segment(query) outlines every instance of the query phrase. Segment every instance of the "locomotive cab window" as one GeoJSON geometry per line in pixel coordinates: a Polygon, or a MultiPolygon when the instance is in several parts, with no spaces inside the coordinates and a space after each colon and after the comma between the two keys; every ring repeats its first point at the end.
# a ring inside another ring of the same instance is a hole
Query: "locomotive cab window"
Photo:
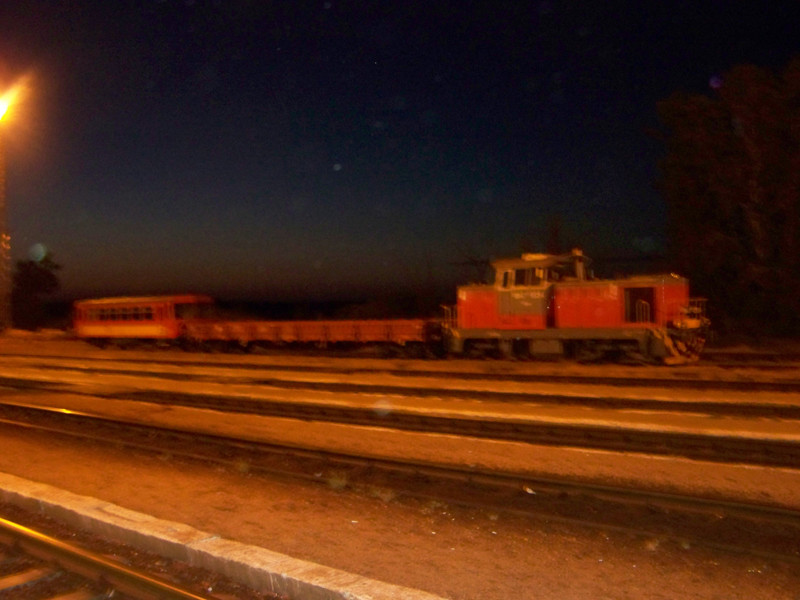
{"type": "Polygon", "coordinates": [[[516,287],[529,286],[536,286],[541,284],[546,281],[546,273],[545,269],[539,268],[527,268],[525,269],[519,269],[515,270],[514,280],[514,284],[516,287]]]}

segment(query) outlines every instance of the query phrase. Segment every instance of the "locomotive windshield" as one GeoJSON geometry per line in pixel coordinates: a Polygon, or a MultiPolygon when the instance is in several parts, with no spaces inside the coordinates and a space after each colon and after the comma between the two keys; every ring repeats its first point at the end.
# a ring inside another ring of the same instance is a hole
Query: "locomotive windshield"
{"type": "Polygon", "coordinates": [[[515,286],[533,286],[540,285],[542,282],[547,280],[547,273],[545,269],[541,268],[528,268],[524,269],[518,269],[515,271],[514,282],[515,286]]]}

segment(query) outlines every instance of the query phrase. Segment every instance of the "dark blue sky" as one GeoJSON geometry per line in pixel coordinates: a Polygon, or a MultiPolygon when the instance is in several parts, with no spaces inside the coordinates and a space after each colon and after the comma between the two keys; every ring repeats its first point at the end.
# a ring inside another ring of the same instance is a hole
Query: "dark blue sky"
{"type": "Polygon", "coordinates": [[[589,254],[629,254],[663,244],[664,208],[652,188],[660,146],[644,132],[657,124],[655,103],[675,90],[706,91],[710,78],[743,61],[780,69],[800,48],[791,2],[492,1],[478,2],[202,1],[4,2],[0,6],[0,84],[28,77],[28,94],[2,127],[8,167],[8,214],[14,259],[26,259],[36,244],[44,244],[64,267],[60,274],[66,296],[197,291],[225,298],[308,299],[409,290],[432,278],[448,286],[459,271],[451,264],[471,256],[502,256],[543,247],[549,220],[560,218],[565,242],[579,240],[589,254]]]}

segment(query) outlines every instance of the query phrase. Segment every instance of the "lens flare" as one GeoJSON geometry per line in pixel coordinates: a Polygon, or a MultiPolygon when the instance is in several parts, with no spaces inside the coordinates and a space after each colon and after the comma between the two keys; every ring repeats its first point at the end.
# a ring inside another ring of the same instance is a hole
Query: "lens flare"
{"type": "Polygon", "coordinates": [[[42,262],[48,254],[48,249],[44,244],[40,243],[36,243],[31,246],[28,252],[29,257],[32,261],[37,262],[42,262]]]}

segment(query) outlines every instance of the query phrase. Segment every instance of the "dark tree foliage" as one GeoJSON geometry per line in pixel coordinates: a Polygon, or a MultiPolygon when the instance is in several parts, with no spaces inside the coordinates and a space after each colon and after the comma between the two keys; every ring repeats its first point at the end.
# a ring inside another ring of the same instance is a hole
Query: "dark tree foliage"
{"type": "Polygon", "coordinates": [[[12,303],[13,315],[13,321],[16,327],[23,329],[35,330],[42,326],[46,317],[43,305],[44,297],[54,293],[59,289],[60,283],[56,273],[62,267],[54,261],[51,253],[47,253],[42,260],[17,261],[13,279],[12,303]]]}
{"type": "Polygon", "coordinates": [[[659,188],[667,204],[670,253],[676,267],[691,278],[694,291],[707,296],[720,326],[756,332],[800,334],[800,58],[795,58],[779,75],[751,65],[736,66],[719,81],[712,96],[677,93],[657,105],[667,152],[660,164],[659,188]]]}

